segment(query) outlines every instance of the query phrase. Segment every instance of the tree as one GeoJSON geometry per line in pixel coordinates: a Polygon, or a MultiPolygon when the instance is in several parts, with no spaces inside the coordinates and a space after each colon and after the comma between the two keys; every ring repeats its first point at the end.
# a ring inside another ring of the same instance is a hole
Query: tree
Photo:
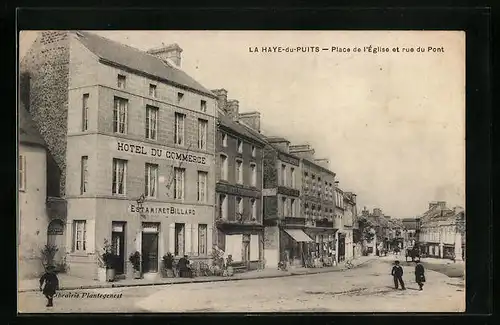
{"type": "Polygon", "coordinates": [[[374,238],[375,234],[375,226],[373,222],[364,216],[360,216],[358,220],[360,237],[361,237],[360,240],[363,241],[371,242],[374,238]]]}

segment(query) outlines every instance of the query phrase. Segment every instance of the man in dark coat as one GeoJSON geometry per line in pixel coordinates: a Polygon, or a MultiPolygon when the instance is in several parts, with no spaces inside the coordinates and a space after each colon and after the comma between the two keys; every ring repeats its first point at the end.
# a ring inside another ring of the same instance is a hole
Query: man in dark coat
{"type": "Polygon", "coordinates": [[[401,286],[402,290],[406,290],[404,282],[402,278],[403,274],[403,268],[398,264],[400,264],[399,261],[395,261],[395,265],[393,266],[391,274],[393,277],[395,288],[396,289],[398,289],[398,282],[401,286]]]}
{"type": "Polygon", "coordinates": [[[179,259],[178,264],[179,273],[180,277],[190,277],[190,273],[188,256],[186,255],[183,256],[183,257],[179,259]]]}
{"type": "Polygon", "coordinates": [[[46,297],[48,301],[46,307],[53,307],[53,297],[59,288],[59,281],[57,276],[55,273],[55,268],[52,266],[48,266],[45,272],[40,279],[40,289],[46,297]]]}
{"type": "Polygon", "coordinates": [[[417,260],[415,263],[416,263],[415,270],[415,280],[416,282],[419,286],[419,290],[423,290],[423,286],[425,281],[425,270],[423,265],[417,260]]]}

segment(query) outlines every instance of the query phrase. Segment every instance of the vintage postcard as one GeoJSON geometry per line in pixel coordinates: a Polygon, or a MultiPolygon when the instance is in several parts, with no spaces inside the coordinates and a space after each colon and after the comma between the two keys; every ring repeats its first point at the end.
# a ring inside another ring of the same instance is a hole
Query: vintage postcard
{"type": "Polygon", "coordinates": [[[22,313],[285,312],[464,312],[465,306],[465,32],[455,31],[133,31],[39,30],[19,33],[18,234],[18,311],[22,313]]]}

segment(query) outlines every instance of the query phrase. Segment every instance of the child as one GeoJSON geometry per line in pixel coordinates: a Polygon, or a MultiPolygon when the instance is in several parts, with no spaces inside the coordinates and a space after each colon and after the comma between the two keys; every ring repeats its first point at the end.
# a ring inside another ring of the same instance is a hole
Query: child
{"type": "Polygon", "coordinates": [[[48,266],[45,272],[40,279],[40,289],[46,297],[48,301],[46,307],[53,307],[53,297],[59,288],[59,281],[57,276],[55,273],[55,267],[51,266],[48,266]],[[45,282],[45,286],[42,288],[45,282]]]}
{"type": "Polygon", "coordinates": [[[398,289],[398,282],[401,286],[402,290],[406,290],[404,282],[402,278],[403,274],[403,268],[398,264],[400,264],[399,261],[395,261],[395,265],[393,266],[391,274],[393,277],[395,288],[396,289],[398,289]]]}

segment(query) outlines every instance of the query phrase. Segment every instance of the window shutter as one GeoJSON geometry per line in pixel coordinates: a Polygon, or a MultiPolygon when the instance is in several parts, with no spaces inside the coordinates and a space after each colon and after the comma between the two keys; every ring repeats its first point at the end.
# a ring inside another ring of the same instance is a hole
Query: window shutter
{"type": "Polygon", "coordinates": [[[206,236],[207,248],[206,246],[207,255],[211,256],[210,255],[212,251],[212,238],[213,240],[212,228],[211,226],[207,226],[206,236]]]}
{"type": "Polygon", "coordinates": [[[192,244],[192,225],[190,224],[186,224],[185,227],[185,254],[189,255],[193,253],[192,244]]]}
{"type": "Polygon", "coordinates": [[[171,223],[169,226],[169,241],[168,252],[174,254],[175,250],[175,223],[171,223]]]}
{"type": "Polygon", "coordinates": [[[251,261],[255,261],[259,260],[259,235],[251,235],[250,244],[250,259],[251,261]]]}
{"type": "Polygon", "coordinates": [[[199,249],[198,251],[199,245],[198,244],[199,235],[198,230],[199,232],[198,224],[194,224],[192,228],[192,237],[193,247],[192,249],[193,255],[199,255],[199,249]]]}

